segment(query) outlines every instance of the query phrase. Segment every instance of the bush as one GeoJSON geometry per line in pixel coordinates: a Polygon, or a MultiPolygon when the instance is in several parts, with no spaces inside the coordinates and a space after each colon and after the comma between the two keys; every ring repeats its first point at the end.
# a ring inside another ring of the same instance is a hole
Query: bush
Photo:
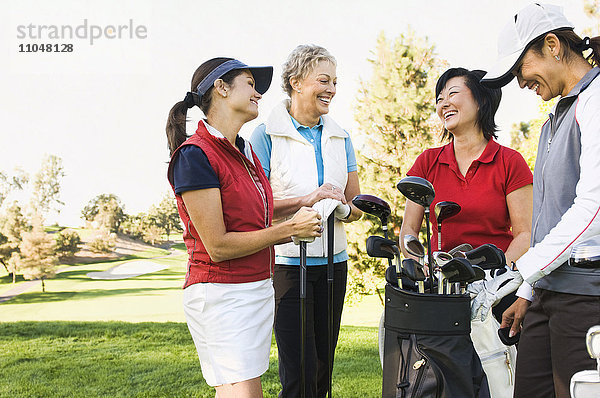
{"type": "Polygon", "coordinates": [[[81,239],[79,235],[76,231],[65,229],[56,234],[55,235],[55,250],[57,255],[62,258],[68,257],[72,257],[79,250],[79,246],[81,243],[81,239]]]}
{"type": "Polygon", "coordinates": [[[100,231],[96,236],[88,245],[91,251],[95,253],[107,253],[112,252],[116,245],[116,235],[113,233],[108,233],[108,231],[100,231]]]}

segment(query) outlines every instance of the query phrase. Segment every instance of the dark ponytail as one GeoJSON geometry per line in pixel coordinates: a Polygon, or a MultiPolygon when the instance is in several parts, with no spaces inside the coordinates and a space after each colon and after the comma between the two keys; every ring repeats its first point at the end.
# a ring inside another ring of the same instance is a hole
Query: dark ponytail
{"type": "MultiPolygon", "coordinates": [[[[166,132],[170,154],[171,156],[175,151],[188,137],[186,133],[187,109],[198,105],[206,116],[210,107],[212,96],[212,88],[205,93],[200,99],[195,92],[197,87],[208,74],[221,64],[232,59],[222,57],[211,59],[205,62],[197,68],[192,77],[190,92],[187,93],[185,99],[176,103],[171,109],[168,116],[166,127],[166,132]]],[[[243,72],[242,70],[232,70],[220,78],[226,83],[231,84],[234,78],[243,72]]]]}
{"type": "MultiPolygon", "coordinates": [[[[583,52],[589,49],[593,51],[585,59],[593,66],[600,66],[600,36],[597,36],[590,39],[589,37],[582,38],[570,29],[562,29],[549,32],[555,34],[565,49],[562,56],[565,61],[569,60],[571,56],[581,55],[583,58],[583,52]]],[[[542,50],[544,43],[545,35],[543,35],[538,39],[530,44],[531,48],[539,54],[543,54],[542,50]]]]}
{"type": "Polygon", "coordinates": [[[591,49],[592,53],[585,58],[594,66],[600,66],[600,35],[592,38],[586,37],[583,41],[581,46],[585,49],[591,49]]]}

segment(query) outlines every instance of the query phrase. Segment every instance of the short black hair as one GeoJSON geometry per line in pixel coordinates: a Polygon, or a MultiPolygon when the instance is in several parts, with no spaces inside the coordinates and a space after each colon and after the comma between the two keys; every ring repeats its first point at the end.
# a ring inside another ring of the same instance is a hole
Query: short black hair
{"type": "MultiPolygon", "coordinates": [[[[477,118],[477,124],[482,131],[486,139],[497,138],[496,132],[499,128],[495,123],[494,117],[501,101],[502,93],[500,88],[490,88],[485,86],[480,83],[481,78],[487,73],[482,70],[469,70],[460,68],[451,68],[445,71],[437,81],[435,91],[436,95],[436,99],[449,80],[455,77],[463,77],[467,86],[478,105],[477,118]]],[[[452,139],[452,135],[448,130],[444,128],[442,134],[442,139],[452,139]]]]}

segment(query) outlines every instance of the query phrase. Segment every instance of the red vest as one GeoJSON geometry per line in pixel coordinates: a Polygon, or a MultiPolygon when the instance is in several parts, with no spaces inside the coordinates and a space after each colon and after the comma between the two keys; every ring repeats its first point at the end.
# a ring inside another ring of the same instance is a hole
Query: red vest
{"type": "MultiPolygon", "coordinates": [[[[174,156],[183,146],[192,145],[200,147],[205,153],[219,180],[224,223],[227,232],[245,232],[263,229],[271,225],[273,213],[273,197],[271,188],[257,157],[252,150],[253,161],[256,167],[225,138],[218,138],[210,134],[201,120],[195,134],[188,138],[172,155],[168,173],[170,183],[173,187],[171,176],[174,156]]],[[[179,214],[184,224],[184,232],[183,237],[189,256],[184,288],[192,284],[204,282],[219,283],[240,283],[257,281],[270,278],[274,256],[274,250],[272,246],[261,250],[251,255],[222,262],[213,262],[207,252],[198,234],[191,221],[185,205],[180,195],[176,195],[179,214]]]]}

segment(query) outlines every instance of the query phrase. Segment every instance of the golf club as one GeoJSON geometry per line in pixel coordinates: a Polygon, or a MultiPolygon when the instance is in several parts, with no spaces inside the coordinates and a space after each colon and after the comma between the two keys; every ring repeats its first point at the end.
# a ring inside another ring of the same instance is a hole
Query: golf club
{"type": "Polygon", "coordinates": [[[403,245],[405,249],[409,254],[419,258],[420,261],[423,261],[425,254],[425,249],[421,242],[413,235],[409,234],[405,234],[403,238],[403,245]]]}
{"type": "MultiPolygon", "coordinates": [[[[384,200],[373,195],[363,194],[358,194],[352,200],[352,204],[365,213],[373,215],[379,218],[381,223],[383,232],[386,239],[388,238],[388,218],[391,213],[391,209],[388,203],[384,200]]],[[[388,257],[388,266],[392,266],[392,260],[388,257]]]]}
{"type": "Polygon", "coordinates": [[[469,251],[473,250],[473,248],[470,244],[464,243],[463,243],[450,250],[448,253],[453,257],[455,257],[466,258],[466,257],[465,253],[469,251]]]}
{"type": "MultiPolygon", "coordinates": [[[[468,260],[460,258],[453,258],[445,264],[440,267],[442,272],[442,280],[437,282],[439,284],[446,285],[450,283],[455,283],[464,282],[471,279],[475,277],[475,272],[472,266],[468,260]]],[[[444,293],[448,295],[448,288],[447,285],[444,289],[444,293]]]]}
{"type": "Polygon", "coordinates": [[[375,196],[366,194],[359,194],[352,199],[352,204],[365,213],[373,215],[377,217],[381,220],[382,228],[385,238],[388,238],[388,218],[391,213],[391,208],[387,202],[375,196]]]}
{"type": "Polygon", "coordinates": [[[472,264],[477,265],[486,270],[490,270],[502,268],[506,265],[506,259],[502,250],[492,244],[485,244],[465,253],[466,257],[472,264]]]}
{"type": "Polygon", "coordinates": [[[438,294],[443,294],[443,285],[440,283],[442,278],[441,271],[441,266],[445,264],[450,261],[453,257],[448,253],[440,251],[435,251],[432,255],[433,259],[434,269],[435,274],[438,281],[438,294]]]}
{"type": "Polygon", "coordinates": [[[332,212],[327,219],[327,257],[328,261],[327,268],[328,303],[328,398],[332,398],[332,377],[333,355],[333,307],[334,297],[333,293],[334,291],[333,287],[334,281],[334,263],[333,259],[334,255],[334,230],[335,216],[332,212]]]}
{"type": "Polygon", "coordinates": [[[430,210],[429,208],[435,197],[435,191],[432,184],[424,178],[412,176],[409,176],[402,179],[397,185],[397,189],[408,199],[424,207],[424,211],[426,222],[427,251],[428,255],[428,265],[430,285],[430,293],[433,293],[433,267],[431,259],[430,228],[429,214],[430,210]]]}
{"type": "Polygon", "coordinates": [[[395,241],[378,236],[369,236],[366,241],[367,254],[372,257],[381,258],[395,259],[396,273],[398,277],[397,282],[398,287],[402,290],[402,282],[400,277],[402,274],[400,263],[400,253],[397,245],[395,241]]]}
{"type": "Polygon", "coordinates": [[[301,375],[300,396],[303,398],[307,395],[305,390],[306,384],[305,380],[306,370],[305,362],[306,330],[306,301],[307,279],[306,257],[307,249],[307,242],[313,242],[315,237],[299,238],[300,256],[300,306],[301,328],[301,345],[300,349],[301,353],[300,361],[301,371],[301,375]]]}
{"type": "Polygon", "coordinates": [[[404,275],[409,279],[418,284],[418,293],[424,293],[424,281],[426,278],[422,264],[411,258],[402,260],[402,270],[404,275]]]}
{"type": "Polygon", "coordinates": [[[455,202],[449,201],[442,201],[437,203],[434,207],[434,213],[437,221],[438,233],[438,250],[442,251],[442,222],[447,219],[454,216],[460,212],[461,208],[459,204],[455,202]]]}

